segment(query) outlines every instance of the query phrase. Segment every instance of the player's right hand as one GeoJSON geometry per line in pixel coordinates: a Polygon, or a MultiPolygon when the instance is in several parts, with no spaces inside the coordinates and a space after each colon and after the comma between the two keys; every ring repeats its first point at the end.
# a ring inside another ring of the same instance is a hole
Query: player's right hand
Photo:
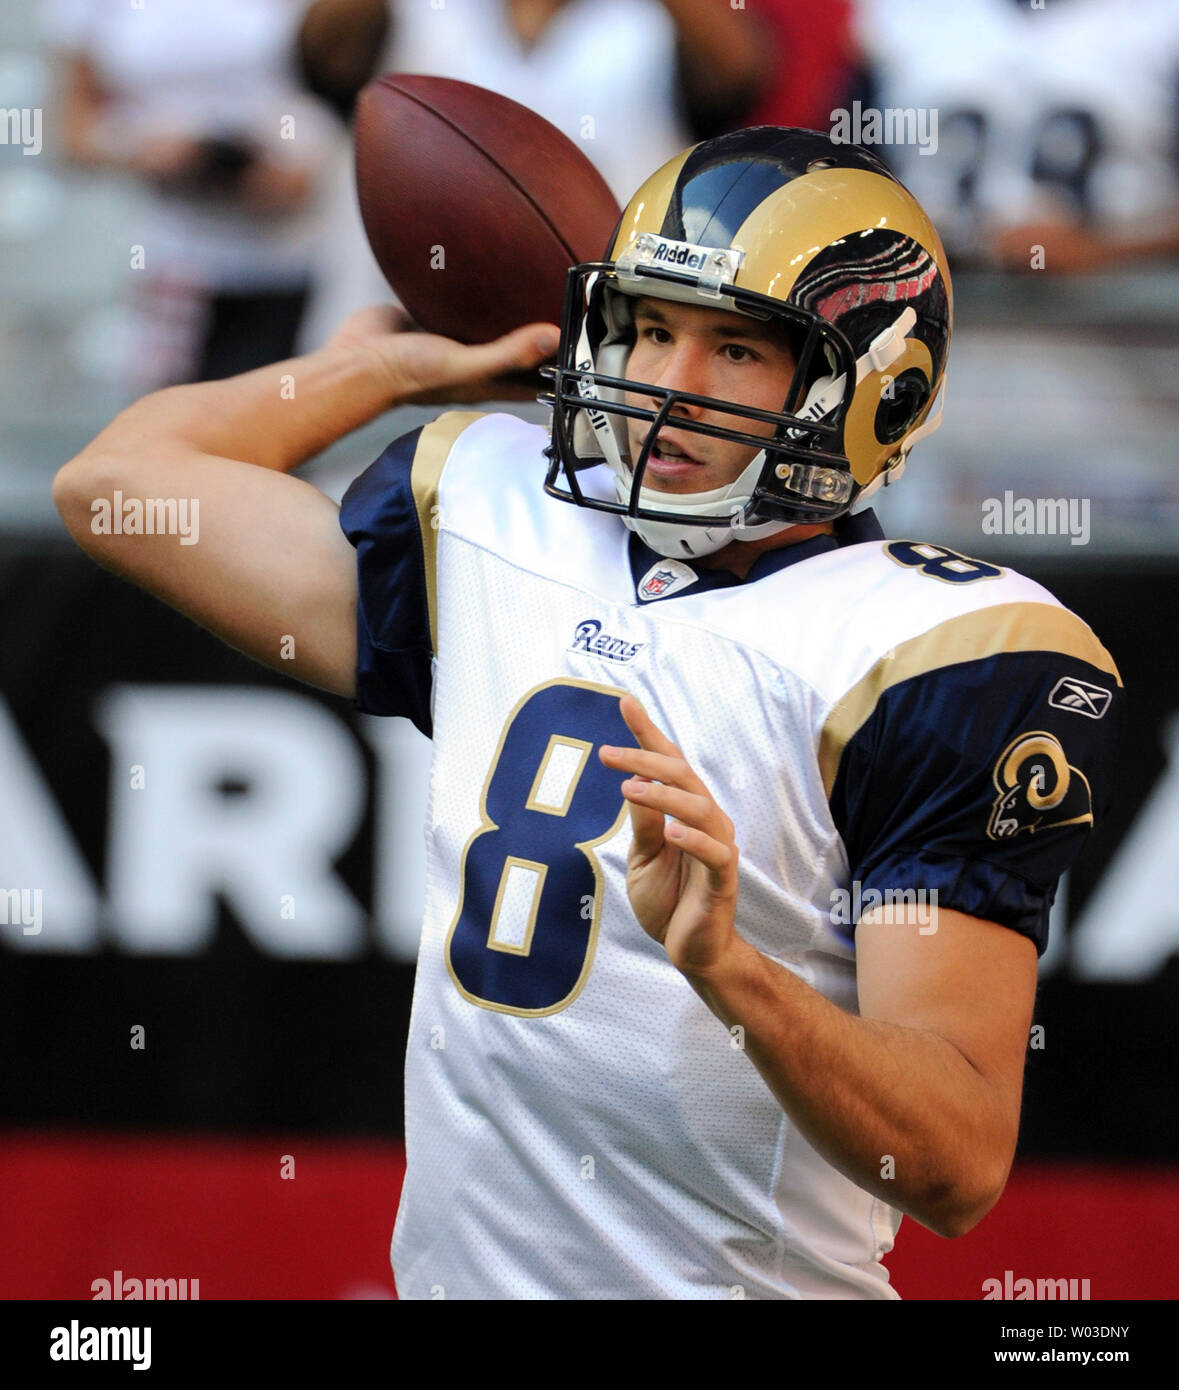
{"type": "Polygon", "coordinates": [[[362,309],[344,321],[326,345],[362,348],[373,354],[381,372],[387,377],[391,404],[530,399],[536,395],[536,383],[521,376],[553,356],[560,340],[557,325],[533,322],[487,344],[466,345],[445,337],[413,330],[412,323],[404,311],[389,304],[362,309]]]}
{"type": "Polygon", "coordinates": [[[633,833],[628,855],[627,893],[636,918],[645,931],[663,945],[673,965],[690,977],[705,977],[742,944],[735,928],[739,858],[733,825],[681,751],[653,721],[633,695],[620,698],[620,710],[639,747],[600,747],[599,758],[606,766],[631,774],[620,788],[629,806],[633,833]]]}

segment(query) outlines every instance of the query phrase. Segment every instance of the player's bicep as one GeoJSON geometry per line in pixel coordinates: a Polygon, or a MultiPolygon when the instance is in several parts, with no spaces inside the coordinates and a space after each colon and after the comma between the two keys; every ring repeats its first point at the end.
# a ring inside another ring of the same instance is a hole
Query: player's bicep
{"type": "Polygon", "coordinates": [[[149,481],[133,478],[126,466],[93,459],[77,460],[59,473],[54,496],[74,539],[93,559],[156,595],[244,653],[279,671],[347,697],[355,690],[357,577],[355,552],[340,531],[337,505],[312,486],[294,477],[231,459],[202,455],[181,456],[153,469],[149,481]]]}
{"type": "Polygon", "coordinates": [[[865,914],[856,930],[857,984],[861,1017],[929,1032],[951,1043],[989,1085],[998,1114],[1009,1124],[1012,1146],[1017,1128],[1023,1070],[1037,980],[1037,952],[1033,940],[1000,924],[935,907],[898,912],[890,909],[865,914]]]}

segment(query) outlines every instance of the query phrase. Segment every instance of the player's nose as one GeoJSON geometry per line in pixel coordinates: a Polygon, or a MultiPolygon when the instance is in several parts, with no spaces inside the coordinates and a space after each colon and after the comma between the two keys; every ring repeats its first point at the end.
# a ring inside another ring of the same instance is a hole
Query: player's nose
{"type": "MultiPolygon", "coordinates": [[[[707,356],[701,345],[682,339],[675,344],[664,356],[659,365],[659,369],[651,383],[666,390],[701,396],[710,395],[707,371],[707,356]]],[[[703,407],[677,399],[671,412],[695,416],[703,407]]],[[[657,406],[662,402],[656,401],[657,406]]]]}

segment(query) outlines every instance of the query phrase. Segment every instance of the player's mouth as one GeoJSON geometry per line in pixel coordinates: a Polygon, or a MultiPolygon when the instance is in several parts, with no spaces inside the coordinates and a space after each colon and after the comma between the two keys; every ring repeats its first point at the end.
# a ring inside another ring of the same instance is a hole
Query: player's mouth
{"type": "Polygon", "coordinates": [[[656,477],[673,478],[686,476],[703,466],[702,462],[681,447],[660,435],[653,446],[647,462],[647,473],[656,477]]]}

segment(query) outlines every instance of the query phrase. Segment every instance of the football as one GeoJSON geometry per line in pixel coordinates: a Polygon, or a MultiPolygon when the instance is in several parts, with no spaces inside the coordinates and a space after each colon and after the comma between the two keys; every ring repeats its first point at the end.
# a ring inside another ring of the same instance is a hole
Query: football
{"type": "Polygon", "coordinates": [[[567,269],[573,265],[602,258],[621,214],[612,192],[582,150],[550,123],[520,103],[466,82],[414,74],[385,74],[368,84],[357,101],[354,136],[358,200],[367,237],[378,264],[403,305],[422,328],[468,343],[485,342],[530,321],[560,322],[567,269]]]}

